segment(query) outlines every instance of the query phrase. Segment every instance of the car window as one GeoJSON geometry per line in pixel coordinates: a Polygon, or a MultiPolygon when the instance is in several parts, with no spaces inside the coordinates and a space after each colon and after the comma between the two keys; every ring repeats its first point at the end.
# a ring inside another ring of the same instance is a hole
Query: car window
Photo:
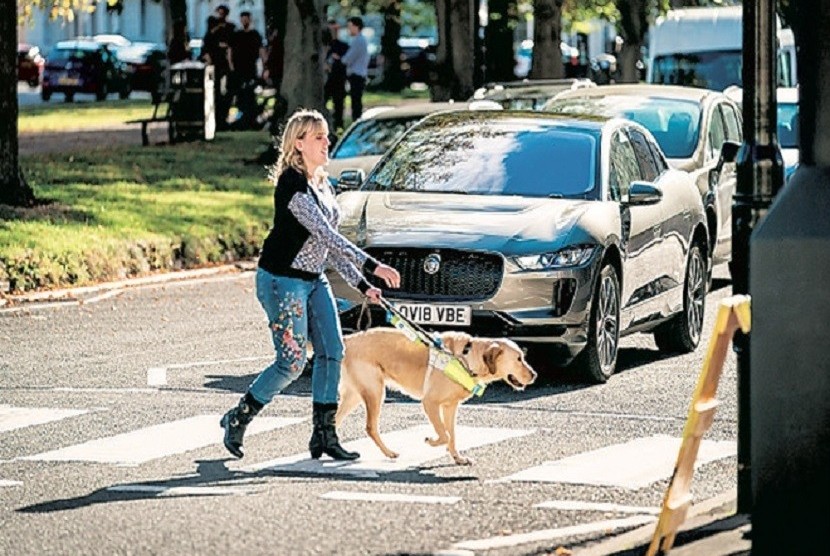
{"type": "Polygon", "coordinates": [[[458,193],[484,195],[509,195],[535,197],[558,197],[585,198],[593,196],[597,188],[597,155],[600,133],[599,129],[571,127],[548,121],[511,115],[499,116],[494,112],[485,115],[472,113],[449,114],[423,121],[409,131],[370,175],[363,190],[422,191],[436,193],[458,193]]]}
{"type": "Polygon", "coordinates": [[[777,130],[778,138],[781,148],[798,148],[799,122],[799,105],[791,103],[777,103],[777,130]]]}
{"type": "Polygon", "coordinates": [[[740,121],[738,117],[736,109],[732,106],[728,104],[723,104],[721,105],[723,112],[724,118],[726,125],[726,139],[738,143],[742,143],[742,133],[740,121]]]}
{"type": "Polygon", "coordinates": [[[573,97],[551,100],[544,105],[544,110],[568,114],[585,114],[609,117],[622,117],[633,121],[648,129],[668,158],[690,158],[697,147],[699,136],[701,116],[700,104],[695,101],[634,95],[610,95],[604,96],[595,96],[573,97]]]}
{"type": "Polygon", "coordinates": [[[370,119],[359,123],[339,142],[332,154],[332,159],[339,159],[363,156],[374,156],[383,155],[405,131],[420,120],[422,115],[403,118],[370,119]]]}
{"type": "Polygon", "coordinates": [[[635,153],[642,178],[646,181],[655,182],[660,172],[654,159],[654,156],[649,146],[647,138],[639,131],[635,129],[628,129],[628,134],[635,153]]]}
{"type": "Polygon", "coordinates": [[[621,131],[617,131],[612,138],[610,149],[609,185],[612,200],[619,201],[627,197],[631,182],[641,179],[637,158],[627,135],[621,131]]]}
{"type": "Polygon", "coordinates": [[[655,56],[653,63],[653,76],[652,83],[679,85],[710,89],[720,91],[731,85],[742,85],[742,54],[740,50],[729,50],[713,51],[655,56]]]}
{"type": "Polygon", "coordinates": [[[720,106],[718,105],[713,110],[710,116],[710,120],[708,134],[708,140],[709,158],[714,159],[719,157],[721,148],[725,139],[725,130],[720,106]]]}

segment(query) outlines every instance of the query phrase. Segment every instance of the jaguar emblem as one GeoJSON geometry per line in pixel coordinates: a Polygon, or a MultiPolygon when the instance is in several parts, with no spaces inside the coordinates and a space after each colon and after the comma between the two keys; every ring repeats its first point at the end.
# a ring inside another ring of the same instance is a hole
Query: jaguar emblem
{"type": "Polygon", "coordinates": [[[427,256],[424,262],[423,267],[425,272],[430,275],[434,275],[439,271],[441,263],[441,256],[436,253],[427,256]]]}

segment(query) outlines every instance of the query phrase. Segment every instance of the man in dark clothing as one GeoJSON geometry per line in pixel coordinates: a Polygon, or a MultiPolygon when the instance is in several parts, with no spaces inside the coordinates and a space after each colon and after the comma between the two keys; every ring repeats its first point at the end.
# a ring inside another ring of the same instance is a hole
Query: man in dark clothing
{"type": "Polygon", "coordinates": [[[344,104],[346,93],[346,66],[340,59],[348,50],[348,45],[338,39],[339,26],[336,20],[330,19],[328,23],[328,47],[326,55],[326,62],[328,74],[325,86],[325,104],[331,99],[333,106],[333,130],[343,129],[344,104]]]}
{"type": "Polygon", "coordinates": [[[241,27],[234,32],[231,47],[231,53],[233,64],[233,86],[236,96],[236,105],[241,115],[237,122],[239,128],[246,129],[255,128],[257,123],[257,109],[255,89],[258,76],[257,60],[265,60],[265,53],[262,37],[258,31],[251,27],[251,14],[247,11],[240,13],[240,23],[241,27]]]}
{"type": "Polygon", "coordinates": [[[227,119],[231,103],[231,96],[228,82],[231,70],[231,45],[233,37],[234,25],[226,20],[230,9],[225,5],[220,5],[215,9],[215,18],[209,18],[208,30],[203,40],[203,48],[205,52],[205,62],[214,66],[214,100],[217,129],[227,129],[227,119]]]}

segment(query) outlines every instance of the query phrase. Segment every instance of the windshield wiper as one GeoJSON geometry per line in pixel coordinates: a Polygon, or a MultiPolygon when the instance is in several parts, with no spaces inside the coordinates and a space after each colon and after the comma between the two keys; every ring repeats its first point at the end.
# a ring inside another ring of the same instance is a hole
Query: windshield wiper
{"type": "Polygon", "coordinates": [[[560,193],[551,193],[547,195],[547,198],[557,199],[561,199],[564,198],[564,195],[560,193]]]}

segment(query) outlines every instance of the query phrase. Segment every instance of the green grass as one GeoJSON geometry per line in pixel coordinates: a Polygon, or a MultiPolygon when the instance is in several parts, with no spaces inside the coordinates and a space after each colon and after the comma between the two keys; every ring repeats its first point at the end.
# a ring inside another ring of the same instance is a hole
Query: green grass
{"type": "MultiPolygon", "coordinates": [[[[128,120],[146,118],[152,116],[153,104],[148,100],[121,100],[109,99],[105,102],[67,103],[62,102],[61,95],[57,95],[48,103],[20,107],[18,123],[20,133],[30,133],[63,131],[77,129],[117,126],[128,120]]],[[[401,94],[376,91],[369,91],[364,94],[364,106],[369,107],[379,105],[398,104],[407,100],[416,99],[429,100],[429,91],[415,91],[406,88],[401,94]]],[[[348,119],[350,112],[350,104],[347,98],[345,111],[348,119]]]]}
{"type": "Polygon", "coordinates": [[[261,132],[222,134],[212,143],[197,142],[155,147],[128,147],[68,155],[41,155],[20,161],[38,198],[47,202],[30,210],[0,207],[0,280],[8,280],[13,292],[85,284],[167,270],[216,264],[255,255],[272,219],[272,189],[263,166],[243,163],[263,150],[267,137],[261,132]]]}
{"type": "Polygon", "coordinates": [[[64,103],[58,94],[51,102],[37,105],[20,106],[18,124],[20,133],[31,133],[68,130],[75,129],[108,127],[121,124],[126,120],[149,117],[153,111],[151,100],[109,100],[97,103],[64,103]]]}

